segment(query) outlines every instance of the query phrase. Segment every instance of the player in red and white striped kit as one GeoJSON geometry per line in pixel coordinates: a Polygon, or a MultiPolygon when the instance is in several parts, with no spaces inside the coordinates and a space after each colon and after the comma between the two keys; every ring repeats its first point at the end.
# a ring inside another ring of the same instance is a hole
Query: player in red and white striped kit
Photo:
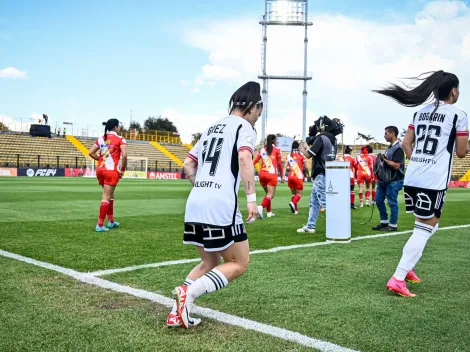
{"type": "Polygon", "coordinates": [[[351,204],[351,209],[357,209],[355,205],[355,190],[354,192],[355,183],[357,168],[357,162],[355,158],[351,156],[352,149],[350,146],[346,146],[344,152],[344,156],[340,158],[340,161],[346,161],[350,163],[350,182],[351,192],[350,196],[351,204]]]}
{"type": "Polygon", "coordinates": [[[116,119],[111,119],[104,123],[105,131],[103,136],[98,138],[89,151],[89,156],[98,162],[96,174],[99,183],[103,188],[102,199],[99,212],[98,222],[96,226],[96,232],[106,232],[110,229],[119,227],[119,223],[114,221],[114,192],[119,180],[123,177],[127,164],[127,157],[126,142],[124,138],[118,136],[119,128],[119,121],[116,119]],[[108,216],[108,223],[106,228],[104,225],[104,220],[108,216]],[[122,156],[122,164],[119,168],[119,162],[122,156]],[[100,155],[95,154],[99,149],[100,155]]]}
{"type": "Polygon", "coordinates": [[[363,185],[366,184],[366,196],[365,194],[366,201],[366,205],[369,206],[370,204],[370,187],[372,180],[373,171],[372,160],[369,155],[365,145],[361,150],[361,154],[356,158],[357,164],[357,182],[359,186],[359,190],[360,206],[362,207],[364,206],[363,197],[363,185]]]}
{"type": "Polygon", "coordinates": [[[373,148],[369,145],[366,146],[370,157],[372,161],[372,178],[371,185],[372,201],[373,205],[375,203],[376,191],[376,187],[378,180],[377,176],[374,171],[373,166],[375,165],[376,161],[376,155],[373,154],[373,148]]]}

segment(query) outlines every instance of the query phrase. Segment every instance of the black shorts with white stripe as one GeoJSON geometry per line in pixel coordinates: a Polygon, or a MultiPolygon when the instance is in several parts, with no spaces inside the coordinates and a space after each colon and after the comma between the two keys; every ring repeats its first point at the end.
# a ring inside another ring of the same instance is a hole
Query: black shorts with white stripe
{"type": "Polygon", "coordinates": [[[204,248],[205,251],[211,252],[222,251],[226,249],[236,242],[242,242],[248,239],[244,224],[240,224],[228,227],[220,227],[208,225],[192,224],[185,223],[183,242],[185,244],[192,244],[204,248]]]}
{"type": "Polygon", "coordinates": [[[427,189],[408,186],[404,186],[404,192],[406,208],[406,213],[413,213],[416,217],[424,219],[430,219],[434,217],[440,218],[442,213],[443,208],[445,201],[447,190],[433,190],[427,189]]]}

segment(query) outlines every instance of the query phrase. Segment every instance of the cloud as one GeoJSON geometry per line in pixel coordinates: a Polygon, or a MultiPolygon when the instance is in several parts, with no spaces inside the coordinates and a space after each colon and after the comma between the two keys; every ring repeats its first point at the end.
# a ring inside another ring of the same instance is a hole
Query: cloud
{"type": "MultiPolygon", "coordinates": [[[[381,141],[385,125],[395,124],[400,128],[406,128],[413,114],[413,109],[404,108],[380,95],[371,93],[372,90],[405,77],[416,76],[424,72],[441,69],[453,72],[459,76],[461,82],[470,82],[470,71],[467,64],[470,59],[470,10],[463,1],[436,1],[426,4],[415,17],[415,21],[405,24],[381,23],[370,20],[359,20],[342,15],[320,14],[315,16],[314,26],[309,28],[308,69],[312,72],[313,80],[308,83],[308,125],[312,124],[314,117],[322,115],[341,116],[346,124],[347,143],[352,143],[357,132],[371,134],[381,141]]],[[[256,79],[261,67],[260,42],[261,27],[254,18],[246,16],[244,20],[236,19],[225,19],[201,24],[199,28],[189,30],[183,34],[184,42],[207,53],[207,61],[195,75],[198,87],[207,86],[206,82],[225,83],[234,89],[246,81],[256,79]],[[243,37],[243,50],[235,50],[239,41],[243,37]]],[[[298,129],[301,134],[302,106],[302,82],[269,81],[269,95],[268,132],[298,129]]],[[[289,28],[272,26],[268,32],[268,74],[303,71],[303,33],[301,28],[289,28]]],[[[469,110],[470,92],[462,87],[460,100],[458,106],[464,110],[469,110]]],[[[261,131],[261,125],[256,128],[261,131]]]]}
{"type": "Polygon", "coordinates": [[[21,71],[14,67],[7,67],[5,68],[0,70],[0,78],[22,79],[26,79],[27,78],[27,74],[25,71],[21,71]]]}
{"type": "Polygon", "coordinates": [[[180,134],[182,140],[186,143],[190,143],[192,139],[192,134],[201,132],[211,124],[220,119],[226,116],[226,113],[217,111],[212,114],[195,114],[182,112],[181,110],[172,108],[164,108],[162,115],[166,117],[174,123],[178,130],[180,134]]]}
{"type": "Polygon", "coordinates": [[[190,84],[185,80],[180,80],[180,84],[183,86],[187,86],[190,84]]]}
{"type": "Polygon", "coordinates": [[[193,93],[198,93],[200,92],[200,88],[197,86],[194,87],[189,90],[193,93]]]}

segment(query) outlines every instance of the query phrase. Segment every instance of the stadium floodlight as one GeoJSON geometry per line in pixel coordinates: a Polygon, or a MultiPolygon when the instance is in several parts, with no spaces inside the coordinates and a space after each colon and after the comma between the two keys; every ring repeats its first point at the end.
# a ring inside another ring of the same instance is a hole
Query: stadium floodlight
{"type": "Polygon", "coordinates": [[[261,63],[262,67],[260,75],[257,77],[263,80],[263,88],[262,92],[264,105],[262,119],[262,134],[261,132],[262,141],[264,141],[266,134],[266,130],[268,111],[268,81],[273,79],[280,80],[300,80],[304,81],[303,99],[303,114],[302,139],[305,140],[306,134],[307,81],[312,79],[312,75],[307,72],[307,56],[308,34],[308,27],[314,24],[308,19],[308,0],[265,0],[265,12],[259,22],[262,26],[262,50],[261,63]],[[292,26],[299,26],[304,27],[305,32],[304,41],[304,71],[300,74],[291,74],[273,75],[267,73],[267,26],[271,25],[292,26]]]}
{"type": "Polygon", "coordinates": [[[303,22],[304,8],[305,4],[304,2],[284,0],[279,0],[277,1],[270,1],[270,11],[268,11],[271,20],[275,20],[286,23],[287,22],[303,22]]]}

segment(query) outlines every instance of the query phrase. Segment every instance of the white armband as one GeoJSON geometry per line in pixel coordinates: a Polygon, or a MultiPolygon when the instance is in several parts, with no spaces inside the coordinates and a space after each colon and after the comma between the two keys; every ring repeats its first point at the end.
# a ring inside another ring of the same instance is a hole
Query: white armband
{"type": "Polygon", "coordinates": [[[252,193],[254,194],[247,195],[247,202],[256,202],[256,193],[252,193]]]}

